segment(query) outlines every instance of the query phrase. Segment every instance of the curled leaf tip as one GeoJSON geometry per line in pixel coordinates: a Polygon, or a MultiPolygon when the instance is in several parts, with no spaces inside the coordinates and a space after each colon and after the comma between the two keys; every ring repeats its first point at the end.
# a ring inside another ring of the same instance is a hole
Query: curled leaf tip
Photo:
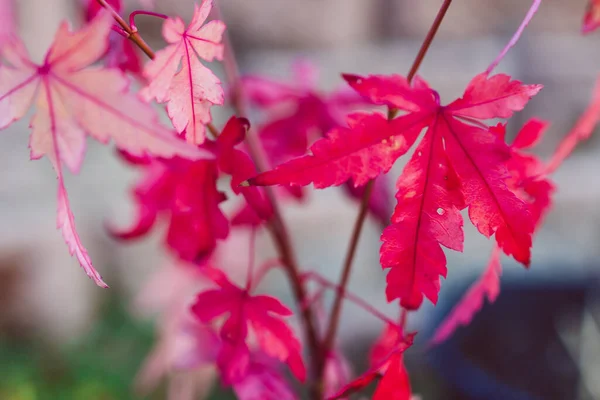
{"type": "Polygon", "coordinates": [[[242,125],[247,132],[249,130],[251,126],[250,122],[247,118],[241,117],[237,117],[238,120],[242,125]]]}
{"type": "Polygon", "coordinates": [[[343,73],[342,74],[342,78],[347,82],[350,84],[352,83],[356,83],[357,81],[361,79],[361,76],[353,74],[343,73]]]}

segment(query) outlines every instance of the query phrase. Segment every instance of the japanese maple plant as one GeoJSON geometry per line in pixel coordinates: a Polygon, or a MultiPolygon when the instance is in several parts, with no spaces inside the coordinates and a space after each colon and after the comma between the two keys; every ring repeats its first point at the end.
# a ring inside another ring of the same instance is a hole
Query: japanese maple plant
{"type": "MultiPolygon", "coordinates": [[[[548,162],[527,151],[539,142],[549,122],[534,118],[527,122],[510,145],[505,140],[506,122],[542,90],[541,84],[523,83],[495,70],[540,7],[541,0],[534,1],[513,37],[488,68],[472,78],[461,97],[443,106],[438,93],[417,72],[452,1],[444,0],[408,74],[358,76],[344,70],[345,88],[325,95],[317,90],[313,68],[298,62],[292,83],[285,83],[258,76],[241,76],[226,35],[226,25],[212,0],[203,0],[190,11],[189,21],[148,11],[136,11],[123,20],[121,0],[85,0],[85,24],[76,31],[62,23],[41,64],[32,61],[22,43],[10,28],[1,31],[0,128],[6,128],[34,108],[29,143],[31,160],[47,156],[58,178],[57,224],[71,252],[96,285],[107,288],[78,235],[64,182],[64,168],[77,174],[84,159],[86,134],[103,143],[115,142],[118,156],[141,173],[132,193],[137,212],[133,226],[124,228],[109,224],[111,234],[124,241],[145,236],[161,219],[166,225],[164,245],[176,261],[149,281],[144,300],[161,308],[159,341],[140,372],[138,385],[146,391],[168,376],[171,398],[197,398],[207,385],[206,378],[184,372],[213,366],[223,387],[231,387],[239,399],[346,399],[376,382],[373,400],[414,398],[402,354],[412,346],[416,332],[406,332],[407,314],[420,308],[425,298],[436,305],[442,277],[449,275],[444,250],[463,251],[465,217],[483,235],[495,242],[488,266],[432,337],[433,344],[446,340],[459,325],[467,324],[481,308],[485,298],[494,302],[500,290],[501,252],[529,268],[533,236],[551,206],[555,187],[550,176],[580,141],[590,136],[600,116],[600,88],[595,90],[591,104],[548,162]],[[300,201],[310,183],[319,189],[342,185],[346,194],[357,201],[359,210],[338,282],[329,281],[317,272],[299,265],[281,211],[283,201],[300,201]],[[397,305],[398,313],[389,317],[347,290],[359,237],[368,214],[382,224],[380,266],[387,271],[385,299],[397,305]],[[335,339],[343,305],[348,300],[384,322],[384,331],[371,350],[370,369],[353,377],[335,339]],[[224,253],[237,246],[232,230],[249,232],[249,253],[244,282],[237,282],[222,262],[224,253]],[[255,293],[259,282],[274,269],[284,271],[291,285],[295,311],[273,296],[255,293]],[[167,46],[153,51],[134,24],[139,14],[164,19],[162,34],[167,46]],[[395,184],[396,205],[390,218],[386,208],[392,191],[385,174],[412,148],[412,154],[395,184]],[[255,259],[255,237],[262,229],[270,234],[278,254],[276,259],[255,259]],[[236,113],[227,121],[212,122],[211,108],[229,103],[236,113]],[[206,63],[223,61],[228,90],[206,63]],[[262,110],[267,119],[254,125],[247,119],[249,106],[262,110]],[[154,102],[163,105],[172,126],[161,125],[154,102]],[[333,290],[334,300],[330,312],[323,308],[323,292],[333,290]],[[231,182],[227,190],[217,185],[222,178],[231,182]],[[134,94],[131,81],[141,90],[134,94]]],[[[600,21],[600,2],[593,1],[585,14],[583,31],[593,31],[600,21]]]]}

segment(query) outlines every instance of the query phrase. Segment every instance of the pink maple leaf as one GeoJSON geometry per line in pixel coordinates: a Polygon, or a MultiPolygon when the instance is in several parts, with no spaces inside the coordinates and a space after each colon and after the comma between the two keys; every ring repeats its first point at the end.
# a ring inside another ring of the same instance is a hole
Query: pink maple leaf
{"type": "Polygon", "coordinates": [[[294,392],[277,367],[272,361],[260,353],[254,353],[251,358],[245,375],[232,383],[232,388],[239,400],[296,400],[297,398],[294,392]]]}
{"type": "Polygon", "coordinates": [[[328,357],[325,364],[323,380],[325,397],[333,396],[336,393],[350,381],[352,376],[352,371],[348,361],[341,352],[334,350],[328,357]]]}
{"type": "Polygon", "coordinates": [[[69,247],[70,253],[75,255],[87,274],[100,286],[106,286],[92,264],[88,255],[77,234],[63,180],[62,166],[63,162],[73,172],[77,173],[83,160],[86,133],[103,143],[113,139],[116,145],[135,155],[142,155],[148,152],[165,157],[177,155],[193,158],[209,155],[177,139],[171,132],[157,123],[151,107],[138,100],[136,96],[127,93],[128,82],[119,70],[88,67],[106,51],[112,18],[103,12],[81,31],[71,32],[65,22],[61,25],[41,65],[34,64],[29,58],[23,45],[16,37],[2,47],[2,56],[5,62],[0,68],[0,129],[23,117],[34,101],[36,105],[36,112],[31,122],[32,132],[29,144],[32,159],[38,159],[45,155],[50,159],[58,178],[58,224],[69,247]]]}
{"type": "Polygon", "coordinates": [[[15,34],[15,26],[14,1],[12,0],[0,0],[0,43],[8,39],[15,34]]]}
{"type": "Polygon", "coordinates": [[[600,25],[600,0],[588,0],[587,8],[584,15],[582,27],[581,26],[582,33],[590,33],[596,30],[600,25]]]}
{"type": "Polygon", "coordinates": [[[197,266],[172,262],[151,275],[137,297],[135,307],[136,313],[147,315],[158,315],[157,326],[157,338],[153,347],[143,362],[135,378],[135,386],[138,393],[146,395],[155,389],[165,377],[168,381],[168,393],[189,390],[189,396],[167,397],[181,399],[204,399],[208,394],[214,380],[214,373],[206,368],[197,375],[181,374],[182,370],[185,371],[214,365],[220,344],[220,340],[212,328],[197,321],[189,312],[189,301],[198,290],[205,286],[204,279],[197,266]],[[182,386],[188,389],[182,390],[182,386]]]}
{"type": "Polygon", "coordinates": [[[334,127],[342,125],[345,113],[352,106],[362,105],[364,103],[358,95],[346,89],[335,91],[329,94],[319,92],[316,88],[318,73],[315,67],[307,61],[299,60],[293,66],[293,83],[281,82],[257,76],[247,76],[242,79],[244,94],[248,96],[250,101],[266,111],[268,122],[259,128],[259,134],[267,152],[273,163],[279,163],[304,154],[309,144],[334,127]]]}
{"type": "Polygon", "coordinates": [[[286,363],[294,375],[301,381],[305,380],[306,373],[301,354],[301,345],[291,328],[280,318],[292,315],[291,311],[276,298],[264,295],[250,295],[247,290],[239,287],[232,283],[222,271],[214,269],[207,269],[210,277],[218,285],[217,289],[209,290],[199,293],[192,307],[192,311],[197,318],[204,323],[208,323],[220,316],[227,315],[220,332],[223,345],[218,357],[218,364],[223,376],[224,381],[231,383],[236,381],[247,375],[251,364],[249,347],[247,343],[249,326],[253,329],[259,346],[265,354],[286,363]]]}
{"type": "MultiPolygon", "coordinates": [[[[379,222],[382,226],[386,226],[389,222],[392,205],[392,200],[391,185],[388,178],[388,175],[380,175],[375,181],[371,196],[369,202],[369,211],[379,222]]],[[[348,182],[343,186],[343,190],[353,199],[357,201],[362,200],[367,186],[355,186],[348,182]]]]}
{"type": "Polygon", "coordinates": [[[389,170],[398,157],[406,153],[423,129],[427,130],[397,184],[398,205],[392,218],[392,224],[382,235],[381,261],[383,268],[390,268],[386,293],[389,302],[399,297],[406,308],[419,308],[424,294],[435,304],[439,290],[439,276],[446,276],[446,261],[441,245],[461,252],[463,242],[461,209],[467,205],[471,221],[486,238],[494,235],[499,246],[508,254],[527,266],[530,261],[531,237],[534,225],[526,202],[520,199],[507,185],[508,165],[511,155],[509,147],[480,120],[495,118],[507,118],[524,107],[527,101],[541,89],[541,85],[525,85],[502,74],[491,76],[480,74],[470,82],[463,97],[446,106],[440,105],[438,93],[430,89],[425,81],[417,77],[412,86],[399,75],[362,77],[345,75],[350,85],[371,102],[406,111],[405,115],[388,122],[384,115],[356,113],[348,117],[348,128],[334,129],[311,147],[312,154],[292,160],[251,179],[251,183],[258,185],[289,184],[302,186],[312,183],[318,188],[338,185],[349,179],[359,186],[389,170]]]}
{"type": "MultiPolygon", "coordinates": [[[[293,82],[287,83],[256,76],[247,76],[242,79],[243,90],[251,102],[266,112],[267,122],[259,127],[258,133],[271,163],[278,164],[305,154],[309,144],[320,138],[327,132],[334,128],[343,126],[344,118],[350,109],[365,105],[364,101],[355,92],[345,88],[327,93],[317,90],[318,70],[307,61],[299,60],[293,66],[293,82]]],[[[384,225],[388,223],[391,207],[391,198],[386,177],[382,176],[377,180],[369,206],[369,211],[384,225]]],[[[355,187],[349,183],[344,185],[345,193],[355,200],[360,200],[364,192],[364,186],[355,187]]],[[[292,191],[301,188],[288,188],[292,191]]]]}
{"type": "Polygon", "coordinates": [[[167,246],[175,252],[182,260],[199,262],[211,255],[220,239],[225,239],[229,232],[229,222],[218,206],[226,197],[217,189],[216,182],[218,177],[217,162],[213,160],[204,160],[192,161],[181,159],[163,161],[157,160],[144,167],[144,176],[135,187],[133,194],[138,207],[137,218],[130,228],[124,229],[109,228],[113,236],[123,239],[134,239],[146,234],[153,228],[158,215],[167,215],[169,223],[166,238],[167,246]]]}
{"type": "Polygon", "coordinates": [[[144,70],[144,74],[149,81],[148,86],[141,93],[147,99],[153,98],[162,103],[167,103],[167,112],[177,131],[183,133],[189,142],[200,144],[205,141],[205,125],[211,121],[210,106],[214,104],[223,105],[224,95],[218,78],[206,67],[199,60],[221,60],[223,56],[223,45],[220,43],[226,26],[223,22],[214,20],[204,24],[212,8],[212,0],[203,0],[200,6],[196,6],[192,20],[187,29],[181,18],[168,18],[163,25],[163,36],[169,45],[156,53],[155,59],[148,63],[144,70]]]}

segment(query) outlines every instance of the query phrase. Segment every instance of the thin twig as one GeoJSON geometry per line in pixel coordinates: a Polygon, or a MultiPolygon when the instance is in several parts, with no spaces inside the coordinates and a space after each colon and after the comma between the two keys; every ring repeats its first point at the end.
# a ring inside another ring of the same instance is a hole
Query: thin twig
{"type": "Polygon", "coordinates": [[[111,14],[115,20],[123,29],[128,35],[128,38],[138,46],[150,59],[154,59],[155,55],[151,48],[149,46],[142,38],[137,31],[134,31],[124,19],[120,15],[113,7],[104,0],[97,0],[97,2],[111,14]]]}
{"type": "MultiPolygon", "coordinates": [[[[359,239],[366,217],[369,204],[373,190],[374,180],[372,180],[367,183],[361,202],[359,212],[354,227],[345,259],[341,274],[340,283],[337,294],[335,298],[328,326],[322,347],[324,352],[329,351],[332,347],[336,334],[339,323],[343,301],[344,292],[348,283],[359,239]]],[[[440,9],[429,31],[424,40],[407,76],[407,80],[411,82],[418,70],[427,52],[450,5],[453,0],[445,0],[440,9]]],[[[324,365],[322,365],[318,375],[322,378],[318,389],[322,392],[323,384],[322,385],[324,365]]],[[[392,119],[395,117],[397,110],[389,109],[388,118],[392,119]]]]}
{"type": "Polygon", "coordinates": [[[252,227],[250,232],[249,245],[249,258],[247,274],[246,283],[246,291],[250,293],[253,283],[253,273],[255,261],[256,239],[256,227],[252,227]]]}
{"type": "Polygon", "coordinates": [[[112,25],[111,28],[112,30],[120,35],[125,38],[129,38],[129,34],[123,30],[120,26],[116,25],[112,25]]]}
{"type": "Polygon", "coordinates": [[[206,124],[206,126],[208,130],[215,140],[219,135],[220,134],[219,130],[210,122],[206,124]]]}
{"type": "Polygon", "coordinates": [[[132,30],[132,31],[136,32],[138,31],[137,27],[135,23],[135,17],[138,15],[143,15],[150,16],[162,19],[168,19],[168,16],[164,14],[152,12],[152,11],[137,10],[132,12],[129,16],[129,24],[132,30]]]}
{"type": "Polygon", "coordinates": [[[505,56],[508,52],[518,41],[524,30],[531,20],[536,13],[541,3],[541,0],[534,0],[530,8],[521,24],[509,42],[497,57],[490,65],[487,69],[485,73],[489,75],[505,56]]]}
{"type": "MultiPolygon", "coordinates": [[[[393,326],[400,326],[393,320],[358,296],[348,291],[344,292],[344,297],[349,301],[354,303],[375,317],[379,319],[385,323],[389,324],[393,326]]],[[[310,279],[315,281],[323,287],[333,290],[338,290],[338,285],[328,280],[319,274],[315,272],[304,273],[303,276],[306,279],[310,279]]]]}

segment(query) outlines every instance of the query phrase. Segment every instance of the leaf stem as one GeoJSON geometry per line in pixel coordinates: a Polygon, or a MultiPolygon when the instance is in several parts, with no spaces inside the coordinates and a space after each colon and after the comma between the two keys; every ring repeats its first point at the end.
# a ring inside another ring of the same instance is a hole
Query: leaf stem
{"type": "Polygon", "coordinates": [[[430,28],[415,59],[407,76],[407,79],[410,83],[416,74],[441,24],[446,14],[446,13],[452,2],[452,0],[444,0],[444,2],[440,8],[436,17],[430,28]]]}
{"type": "Polygon", "coordinates": [[[120,35],[125,38],[128,38],[129,36],[129,34],[123,30],[120,26],[116,25],[113,25],[111,28],[112,30],[120,35]]]}
{"type": "Polygon", "coordinates": [[[167,19],[168,17],[167,15],[163,14],[157,13],[150,11],[138,10],[134,10],[129,16],[129,24],[132,30],[132,31],[136,32],[138,31],[137,27],[135,23],[135,17],[138,15],[145,15],[159,18],[163,19],[167,19]]]}
{"type": "MultiPolygon", "coordinates": [[[[393,320],[358,296],[348,291],[346,291],[343,296],[349,301],[354,303],[375,317],[386,323],[391,325],[396,326],[402,327],[402,325],[398,325],[396,321],[393,320]]],[[[315,272],[310,272],[303,274],[303,278],[313,280],[323,287],[332,290],[338,290],[339,286],[336,284],[328,280],[319,274],[315,272]]]]}
{"type": "MultiPolygon", "coordinates": [[[[367,184],[365,191],[362,198],[359,211],[354,227],[343,266],[338,289],[334,302],[328,326],[322,347],[324,352],[328,352],[332,347],[336,334],[339,323],[345,290],[348,283],[359,239],[366,217],[369,203],[373,192],[374,180],[370,180],[367,184]]],[[[407,79],[410,83],[416,74],[444,18],[452,0],[445,0],[440,8],[407,75],[407,79]]],[[[319,370],[320,382],[319,393],[322,393],[323,387],[323,379],[324,365],[321,365],[319,370]]],[[[393,120],[398,110],[390,109],[388,113],[388,118],[393,120]]]]}
{"type": "Polygon", "coordinates": [[[214,138],[215,140],[219,135],[220,133],[218,129],[210,122],[206,124],[207,129],[214,138]]]}
{"type": "Polygon", "coordinates": [[[275,268],[280,267],[285,267],[282,262],[278,257],[274,259],[270,259],[263,262],[258,269],[256,273],[253,278],[253,286],[255,287],[259,284],[269,271],[275,268]]]}
{"type": "Polygon", "coordinates": [[[328,326],[326,332],[323,347],[324,351],[329,351],[332,347],[339,323],[343,300],[346,290],[347,285],[349,280],[353,262],[362,229],[366,220],[368,206],[373,190],[375,180],[371,180],[366,185],[360,206],[358,217],[356,218],[348,249],[343,266],[341,275],[328,326]]]}
{"type": "Polygon", "coordinates": [[[151,48],[149,46],[142,38],[137,31],[137,29],[135,30],[126,22],[114,8],[104,0],[97,0],[98,3],[109,12],[127,35],[129,39],[137,45],[150,59],[154,59],[155,55],[151,48]]]}
{"type": "Polygon", "coordinates": [[[253,283],[253,273],[255,261],[256,236],[256,227],[252,227],[250,232],[249,245],[249,257],[247,274],[246,283],[246,291],[250,293],[253,283]]]}
{"type": "Polygon", "coordinates": [[[534,0],[524,19],[519,27],[506,46],[486,70],[486,74],[490,74],[493,70],[501,61],[512,47],[517,43],[524,30],[531,20],[536,13],[541,3],[541,0],[534,0]]]}

